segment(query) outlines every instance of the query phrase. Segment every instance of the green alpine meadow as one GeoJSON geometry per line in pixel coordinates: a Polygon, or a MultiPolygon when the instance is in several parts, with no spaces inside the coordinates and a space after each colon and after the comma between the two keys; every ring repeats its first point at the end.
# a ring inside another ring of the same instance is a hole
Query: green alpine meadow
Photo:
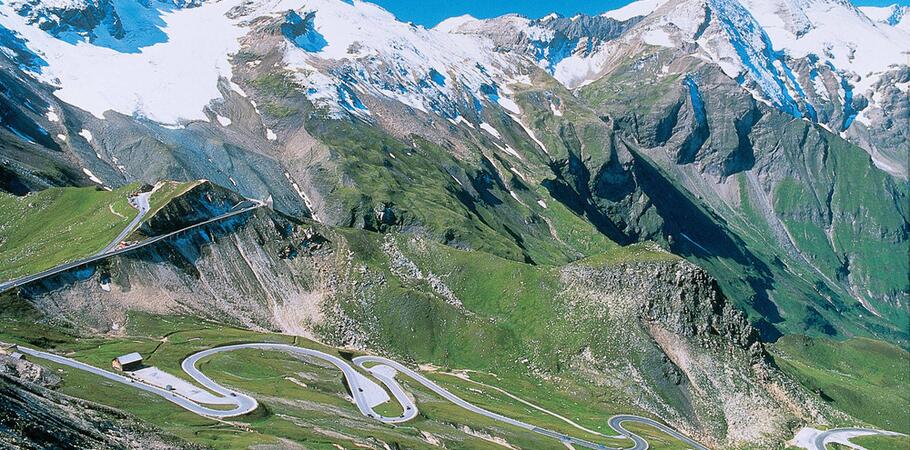
{"type": "Polygon", "coordinates": [[[503,4],[342,0],[0,0],[0,448],[21,449],[431,449],[905,449],[910,443],[910,188],[907,162],[910,157],[910,7],[835,0],[656,0],[503,4]]]}

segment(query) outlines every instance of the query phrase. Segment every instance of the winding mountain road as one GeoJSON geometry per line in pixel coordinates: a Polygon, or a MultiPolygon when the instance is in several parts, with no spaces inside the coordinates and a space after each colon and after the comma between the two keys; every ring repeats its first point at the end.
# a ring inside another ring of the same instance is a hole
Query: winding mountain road
{"type": "MultiPolygon", "coordinates": [[[[342,358],[316,350],[284,344],[272,343],[251,343],[216,347],[198,352],[186,358],[180,366],[186,374],[201,385],[215,393],[233,401],[234,407],[229,409],[216,409],[195,402],[172,391],[148,384],[142,381],[95,367],[63,356],[23,347],[18,348],[22,353],[92,373],[113,381],[119,382],[159,396],[197,414],[213,418],[228,418],[250,413],[258,407],[258,403],[253,397],[224,387],[203,374],[197,366],[202,359],[220,353],[246,349],[277,351],[318,358],[333,365],[342,371],[354,402],[363,415],[388,424],[396,424],[415,419],[419,410],[395,377],[399,372],[445,399],[462,408],[485,417],[555,439],[569,445],[601,450],[621,450],[540,427],[487,410],[466,401],[413,370],[393,360],[376,356],[360,356],[353,359],[355,365],[373,376],[389,390],[401,406],[403,414],[395,417],[383,416],[372,408],[385,400],[377,402],[377,389],[382,391],[380,397],[389,398],[384,390],[342,358]]],[[[609,419],[609,426],[623,437],[632,440],[632,446],[627,450],[647,450],[649,446],[645,439],[623,427],[626,422],[638,423],[654,427],[685,443],[695,450],[707,450],[707,448],[672,429],[651,419],[630,415],[617,415],[609,419]]]]}
{"type": "Polygon", "coordinates": [[[154,191],[141,193],[130,199],[130,204],[137,208],[138,212],[136,216],[118,235],[115,239],[102,250],[95,254],[96,257],[110,252],[115,248],[132,233],[150,209],[149,199],[154,191]]]}
{"type": "Polygon", "coordinates": [[[874,429],[860,428],[837,428],[826,430],[819,430],[811,427],[807,427],[800,430],[792,443],[797,447],[803,448],[809,450],[826,450],[828,444],[837,444],[848,445],[850,439],[863,436],[871,436],[875,435],[886,436],[903,436],[905,434],[888,431],[874,429]]]}
{"type": "MultiPolygon", "coordinates": [[[[0,283],[0,293],[13,288],[17,287],[75,268],[106,258],[129,252],[155,243],[181,233],[216,222],[224,220],[264,206],[263,202],[256,200],[245,200],[234,206],[233,210],[199,223],[162,235],[147,239],[138,243],[118,249],[97,253],[89,257],[62,264],[37,273],[0,283]]],[[[128,226],[121,234],[132,232],[128,226]]]]}

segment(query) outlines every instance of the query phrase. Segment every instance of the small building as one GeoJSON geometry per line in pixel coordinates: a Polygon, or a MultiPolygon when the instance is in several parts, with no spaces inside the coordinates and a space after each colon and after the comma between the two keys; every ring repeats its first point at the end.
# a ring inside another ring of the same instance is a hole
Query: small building
{"type": "Polygon", "coordinates": [[[114,369],[126,372],[134,371],[142,368],[143,357],[139,353],[135,352],[120,356],[111,361],[114,369]]]}
{"type": "Polygon", "coordinates": [[[5,355],[9,356],[15,353],[18,353],[18,347],[16,344],[4,343],[0,342],[0,355],[5,355]]]}

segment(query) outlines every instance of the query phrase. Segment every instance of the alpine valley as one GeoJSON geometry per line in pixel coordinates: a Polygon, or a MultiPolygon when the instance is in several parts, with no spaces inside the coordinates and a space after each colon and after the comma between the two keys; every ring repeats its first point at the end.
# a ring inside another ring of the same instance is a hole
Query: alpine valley
{"type": "Polygon", "coordinates": [[[848,0],[641,0],[597,16],[450,18],[432,28],[403,22],[376,4],[355,0],[0,0],[0,448],[632,448],[637,449],[908,448],[910,428],[910,183],[910,6],[856,7],[848,0]],[[143,359],[137,371],[119,356],[135,352],[143,359]]]}

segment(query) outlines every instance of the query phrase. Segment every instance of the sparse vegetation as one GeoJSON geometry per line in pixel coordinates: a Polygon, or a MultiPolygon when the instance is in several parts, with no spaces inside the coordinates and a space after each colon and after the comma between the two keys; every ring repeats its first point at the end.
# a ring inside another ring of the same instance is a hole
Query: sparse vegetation
{"type": "Polygon", "coordinates": [[[261,107],[263,112],[267,115],[271,117],[280,119],[290,117],[298,113],[299,111],[298,109],[274,102],[264,102],[261,107]]]}
{"type": "Polygon", "coordinates": [[[853,443],[863,447],[867,450],[905,450],[910,448],[910,436],[863,436],[849,440],[853,443]]]}
{"type": "Polygon", "coordinates": [[[287,72],[272,72],[260,76],[252,81],[253,86],[263,95],[285,98],[290,97],[299,92],[300,86],[293,77],[293,75],[287,72]]]}

